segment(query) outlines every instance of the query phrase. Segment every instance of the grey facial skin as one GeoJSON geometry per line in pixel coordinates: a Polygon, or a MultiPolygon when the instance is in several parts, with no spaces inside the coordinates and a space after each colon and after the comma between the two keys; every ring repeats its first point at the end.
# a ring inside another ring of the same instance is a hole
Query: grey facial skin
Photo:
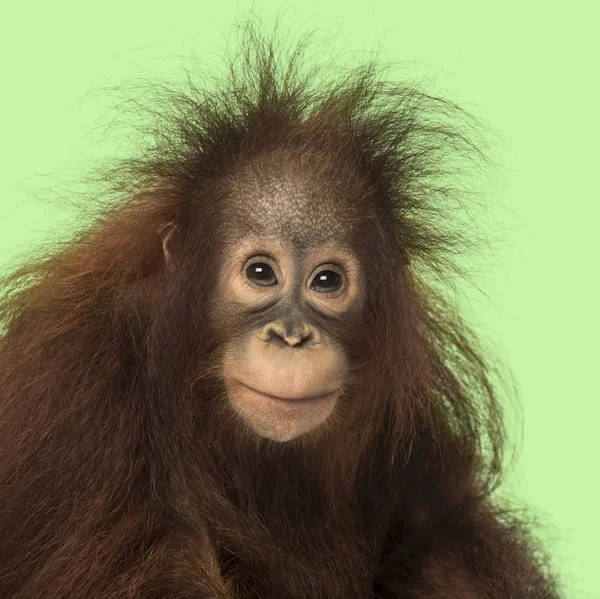
{"type": "Polygon", "coordinates": [[[343,392],[349,366],[347,356],[341,344],[324,332],[317,324],[325,319],[340,321],[361,305],[360,265],[350,248],[348,235],[354,221],[352,209],[302,177],[272,176],[265,180],[255,178],[234,187],[224,220],[228,225],[214,316],[217,322],[243,322],[246,317],[252,320],[252,327],[240,327],[227,344],[224,355],[223,376],[229,400],[237,413],[256,434],[274,441],[285,442],[310,432],[327,422],[343,392]],[[256,284],[249,275],[256,264],[273,275],[271,285],[256,284]],[[340,288],[324,292],[317,282],[318,275],[336,279],[340,288]]]}

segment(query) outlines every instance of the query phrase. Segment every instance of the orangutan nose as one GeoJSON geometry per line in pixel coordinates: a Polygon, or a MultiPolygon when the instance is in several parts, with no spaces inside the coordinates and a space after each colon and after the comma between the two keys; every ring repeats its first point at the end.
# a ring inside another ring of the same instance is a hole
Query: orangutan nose
{"type": "Polygon", "coordinates": [[[262,330],[258,336],[265,341],[280,341],[291,347],[313,347],[321,342],[321,334],[315,327],[304,322],[279,320],[268,323],[262,330]]]}

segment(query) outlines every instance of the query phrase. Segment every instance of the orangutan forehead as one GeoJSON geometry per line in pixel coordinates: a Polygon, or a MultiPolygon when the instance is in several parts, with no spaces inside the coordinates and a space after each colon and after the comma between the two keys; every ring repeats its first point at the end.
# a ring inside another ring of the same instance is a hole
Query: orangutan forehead
{"type": "Polygon", "coordinates": [[[232,232],[237,236],[249,233],[259,236],[275,237],[291,244],[312,247],[346,239],[356,224],[357,214],[356,207],[325,184],[320,184],[297,175],[273,175],[268,177],[247,177],[245,181],[234,184],[226,209],[226,222],[230,223],[232,232]]]}

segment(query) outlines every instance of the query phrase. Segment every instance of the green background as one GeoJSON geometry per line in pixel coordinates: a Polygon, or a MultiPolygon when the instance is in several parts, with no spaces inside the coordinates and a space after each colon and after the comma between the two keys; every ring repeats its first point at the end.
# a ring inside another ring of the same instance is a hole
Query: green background
{"type": "Polygon", "coordinates": [[[72,215],[60,201],[67,180],[74,180],[98,159],[118,152],[119,139],[103,139],[101,124],[106,122],[106,96],[97,90],[140,74],[178,77],[192,53],[214,66],[234,23],[253,9],[268,24],[279,13],[285,30],[318,29],[320,39],[330,40],[342,63],[352,64],[365,51],[379,49],[383,60],[401,60],[403,77],[433,77],[437,88],[482,119],[502,136],[493,150],[504,171],[493,191],[498,205],[480,221],[491,222],[494,242],[483,258],[473,258],[472,277],[477,285],[465,286],[459,298],[467,316],[513,370],[521,398],[524,423],[522,450],[506,486],[506,492],[539,512],[544,537],[566,586],[566,597],[600,598],[600,582],[594,569],[599,558],[598,425],[600,395],[596,380],[600,355],[597,345],[600,334],[598,268],[599,257],[598,160],[599,125],[597,4],[506,1],[498,3],[460,0],[296,2],[192,1],[16,2],[0,1],[0,263],[11,263],[19,253],[69,225],[72,215]]]}

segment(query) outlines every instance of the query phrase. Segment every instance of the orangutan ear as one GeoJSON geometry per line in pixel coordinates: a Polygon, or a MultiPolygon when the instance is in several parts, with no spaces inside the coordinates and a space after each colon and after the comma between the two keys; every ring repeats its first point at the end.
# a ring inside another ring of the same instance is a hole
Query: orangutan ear
{"type": "Polygon", "coordinates": [[[170,260],[169,243],[177,227],[174,223],[170,222],[161,227],[158,232],[162,240],[162,246],[165,262],[167,265],[170,260]]]}

